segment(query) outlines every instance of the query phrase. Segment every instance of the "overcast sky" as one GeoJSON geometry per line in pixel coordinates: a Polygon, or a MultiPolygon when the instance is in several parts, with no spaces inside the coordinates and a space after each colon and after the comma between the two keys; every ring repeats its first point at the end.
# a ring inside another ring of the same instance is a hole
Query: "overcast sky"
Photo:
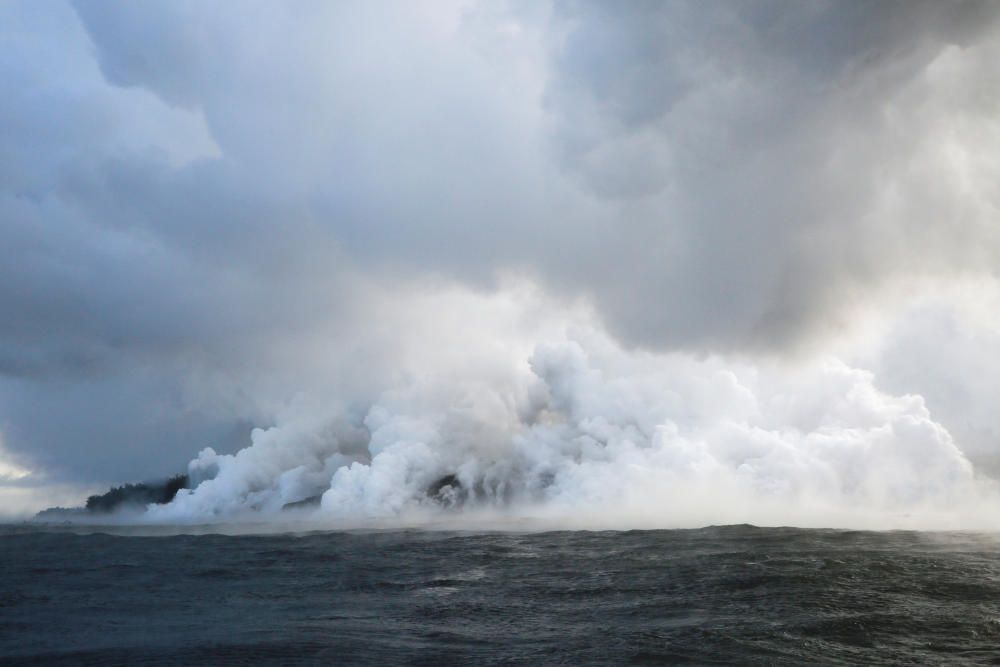
{"type": "Polygon", "coordinates": [[[0,499],[11,509],[70,501],[106,483],[162,477],[180,471],[205,445],[228,453],[248,444],[250,428],[271,426],[290,406],[334,402],[365,405],[403,378],[460,367],[465,345],[523,360],[538,343],[580,324],[604,330],[622,349],[791,365],[831,356],[872,372],[877,387],[894,395],[917,394],[984,475],[1000,465],[1000,67],[1000,4],[992,2],[238,2],[24,1],[0,3],[0,499]]]}

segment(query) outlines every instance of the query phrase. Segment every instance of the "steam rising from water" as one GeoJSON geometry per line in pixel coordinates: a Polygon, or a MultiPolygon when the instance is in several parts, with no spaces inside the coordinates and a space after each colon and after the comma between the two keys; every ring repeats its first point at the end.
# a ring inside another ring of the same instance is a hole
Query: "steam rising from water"
{"type": "Polygon", "coordinates": [[[287,516],[284,505],[322,494],[321,503],[306,516],[320,521],[359,522],[447,516],[530,516],[573,525],[671,526],[744,521],[806,525],[907,525],[909,513],[918,511],[922,522],[951,522],[985,496],[968,460],[917,396],[891,396],[877,390],[871,374],[831,359],[792,369],[722,358],[626,351],[598,331],[586,330],[558,343],[538,345],[526,364],[510,369],[506,379],[448,375],[395,387],[362,409],[335,408],[298,412],[272,428],[254,430],[251,445],[231,456],[205,449],[188,466],[194,487],[166,506],[150,506],[148,516],[158,521],[184,521],[287,516]]]}
{"type": "Polygon", "coordinates": [[[1000,279],[1000,159],[1000,2],[669,2],[256,3],[253,12],[191,2],[77,2],[0,4],[0,116],[0,515],[33,510],[113,484],[170,476],[207,443],[188,471],[198,488],[142,515],[164,521],[311,516],[323,521],[404,521],[428,515],[453,521],[493,513],[617,527],[741,521],[814,525],[983,520],[983,492],[967,461],[1000,478],[1000,279]],[[229,456],[248,423],[262,427],[243,451],[229,456]],[[600,329],[565,338],[565,328],[582,322],[600,329]],[[833,355],[802,365],[800,355],[833,355]]]}

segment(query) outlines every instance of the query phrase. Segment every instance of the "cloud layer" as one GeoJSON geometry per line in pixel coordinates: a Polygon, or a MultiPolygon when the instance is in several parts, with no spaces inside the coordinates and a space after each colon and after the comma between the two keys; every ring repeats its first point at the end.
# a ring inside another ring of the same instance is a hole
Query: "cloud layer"
{"type": "MultiPolygon", "coordinates": [[[[803,364],[835,353],[883,398],[885,429],[916,409],[905,394],[924,395],[943,452],[952,438],[985,471],[997,453],[992,384],[972,378],[1000,339],[1000,323],[969,305],[992,295],[999,252],[1000,152],[999,10],[990,2],[628,3],[258,3],[152,2],[134,6],[81,1],[67,4],[9,3],[1,8],[0,180],[0,427],[8,463],[54,483],[90,484],[169,475],[207,445],[226,455],[249,443],[251,428],[276,428],[291,451],[342,417],[366,439],[378,431],[364,417],[414,379],[455,386],[448,400],[460,404],[485,349],[498,355],[490,382],[525,373],[533,351],[581,322],[634,354],[719,358],[724,365],[803,364]],[[959,388],[942,392],[942,377],[959,388]]],[[[507,446],[533,429],[517,418],[506,421],[507,446]]],[[[641,466],[656,469],[657,439],[647,432],[641,466]]],[[[815,450],[807,428],[792,449],[815,450]]],[[[716,454],[712,438],[700,432],[690,437],[716,454]]],[[[776,416],[764,430],[786,438],[776,416]]],[[[657,408],[657,420],[686,422],[657,408]]]]}

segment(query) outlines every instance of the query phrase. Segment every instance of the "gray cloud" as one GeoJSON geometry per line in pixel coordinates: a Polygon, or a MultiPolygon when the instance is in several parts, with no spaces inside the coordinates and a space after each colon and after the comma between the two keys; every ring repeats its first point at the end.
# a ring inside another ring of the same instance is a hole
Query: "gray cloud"
{"type": "Polygon", "coordinates": [[[68,6],[4,6],[0,148],[0,422],[6,447],[67,478],[141,478],[180,464],[205,443],[232,443],[248,424],[269,424],[282,397],[320,386],[360,394],[375,392],[405,334],[385,330],[389,314],[416,291],[456,283],[489,293],[507,274],[527,275],[555,295],[589,299],[610,330],[627,343],[662,349],[783,353],[816,344],[895,287],[917,277],[994,271],[998,260],[996,166],[981,155],[999,141],[989,130],[999,103],[997,8],[991,3],[557,3],[550,7],[471,7],[456,15],[442,5],[385,4],[163,3],[119,4],[80,1],[68,6]]]}
{"type": "Polygon", "coordinates": [[[565,6],[566,39],[557,47],[547,100],[555,115],[554,144],[563,166],[588,191],[610,202],[623,215],[611,256],[629,265],[629,271],[604,271],[594,289],[612,327],[627,338],[651,346],[784,348],[836,326],[845,309],[876,294],[885,283],[915,273],[995,267],[997,245],[987,242],[993,216],[976,214],[967,197],[996,202],[991,168],[973,168],[976,192],[962,192],[944,153],[948,141],[958,150],[973,151],[996,110],[1000,89],[990,62],[997,48],[997,7],[981,3],[737,3],[733,4],[633,3],[626,8],[576,3],[565,6]],[[953,132],[956,117],[966,122],[963,133],[953,132]],[[935,72],[953,67],[947,80],[935,72]]]}

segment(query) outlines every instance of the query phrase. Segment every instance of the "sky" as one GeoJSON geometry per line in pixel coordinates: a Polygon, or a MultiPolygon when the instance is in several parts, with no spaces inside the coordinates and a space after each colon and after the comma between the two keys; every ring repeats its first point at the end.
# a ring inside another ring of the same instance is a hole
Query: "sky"
{"type": "Polygon", "coordinates": [[[362,517],[401,513],[421,501],[426,482],[451,472],[495,501],[523,498],[564,513],[612,501],[620,516],[679,521],[678,495],[723,496],[767,519],[791,498],[828,513],[861,508],[913,513],[965,502],[1000,471],[1000,340],[1000,5],[990,2],[562,2],[29,2],[0,3],[0,474],[0,514],[17,515],[79,500],[114,483],[155,479],[187,470],[206,483],[165,510],[169,518],[238,513],[323,493],[322,510],[362,517]]]}

